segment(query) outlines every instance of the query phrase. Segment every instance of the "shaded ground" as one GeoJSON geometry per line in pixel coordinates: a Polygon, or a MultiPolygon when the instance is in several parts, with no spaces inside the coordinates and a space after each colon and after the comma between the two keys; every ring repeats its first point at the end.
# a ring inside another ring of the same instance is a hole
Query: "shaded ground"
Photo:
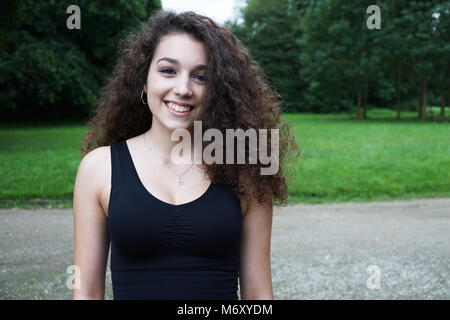
{"type": "MultiPolygon", "coordinates": [[[[450,251],[450,199],[429,199],[404,201],[309,205],[298,205],[275,209],[272,240],[272,272],[275,299],[450,299],[449,265],[450,251]]],[[[71,209],[40,209],[36,210],[0,210],[0,299],[71,299],[71,291],[66,287],[67,267],[73,264],[73,222],[71,209]]],[[[112,299],[109,267],[108,266],[106,298],[112,299]]]]}

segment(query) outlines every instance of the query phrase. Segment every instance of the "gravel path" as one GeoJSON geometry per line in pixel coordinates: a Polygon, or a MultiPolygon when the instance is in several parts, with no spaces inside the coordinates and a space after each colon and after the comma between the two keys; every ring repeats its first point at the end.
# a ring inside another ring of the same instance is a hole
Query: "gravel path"
{"type": "MultiPolygon", "coordinates": [[[[312,205],[297,205],[274,209],[272,244],[272,274],[275,299],[450,299],[449,259],[450,255],[450,198],[406,201],[312,205]]],[[[65,272],[73,262],[73,222],[71,209],[39,209],[35,210],[0,210],[0,299],[71,299],[71,291],[65,286],[69,274],[65,272]]],[[[108,267],[106,291],[106,299],[112,299],[110,272],[108,267]]]]}

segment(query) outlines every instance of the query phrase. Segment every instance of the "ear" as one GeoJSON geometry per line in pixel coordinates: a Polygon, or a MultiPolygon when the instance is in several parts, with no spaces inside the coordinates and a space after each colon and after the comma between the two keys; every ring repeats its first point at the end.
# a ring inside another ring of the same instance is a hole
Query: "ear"
{"type": "Polygon", "coordinates": [[[147,88],[145,84],[144,86],[144,93],[148,94],[147,93],[147,88]]]}

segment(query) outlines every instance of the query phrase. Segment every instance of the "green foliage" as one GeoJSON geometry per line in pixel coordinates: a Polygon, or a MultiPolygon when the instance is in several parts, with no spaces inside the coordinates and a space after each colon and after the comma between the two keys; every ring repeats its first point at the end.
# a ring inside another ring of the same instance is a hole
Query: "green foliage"
{"type": "Polygon", "coordinates": [[[162,8],[160,1],[150,0],[119,0],[109,1],[107,5],[100,1],[81,0],[77,2],[81,15],[81,29],[67,29],[66,21],[72,13],[65,12],[73,1],[54,1],[27,1],[23,7],[9,11],[16,12],[21,11],[19,16],[23,18],[19,24],[8,28],[8,47],[0,52],[0,86],[5,89],[0,93],[0,115],[11,118],[52,118],[56,119],[69,116],[77,117],[84,116],[95,106],[99,91],[116,60],[118,41],[132,30],[136,29],[154,10],[162,8]]]}
{"type": "Polygon", "coordinates": [[[420,87],[424,84],[433,92],[439,95],[449,91],[450,57],[450,3],[436,0],[424,1],[317,0],[309,1],[296,0],[276,1],[247,0],[247,6],[240,10],[242,23],[235,22],[227,24],[249,48],[255,59],[260,63],[287,104],[289,111],[333,112],[353,110],[358,94],[371,105],[387,105],[402,104],[402,100],[416,99],[416,108],[420,87]],[[368,29],[366,23],[371,13],[365,12],[370,5],[377,5],[381,11],[381,29],[368,29]]]}
{"type": "Polygon", "coordinates": [[[22,19],[21,12],[25,4],[26,0],[17,0],[15,1],[1,1],[0,4],[0,51],[3,51],[10,43],[9,32],[17,27],[20,23],[22,19]]]}
{"type": "Polygon", "coordinates": [[[315,5],[308,7],[301,22],[301,26],[304,35],[299,41],[303,48],[300,58],[303,66],[302,76],[311,83],[307,90],[308,104],[312,110],[320,112],[329,112],[331,106],[337,111],[346,110],[355,96],[358,90],[363,90],[377,74],[376,66],[380,63],[379,58],[373,54],[373,46],[378,30],[369,30],[366,26],[366,7],[377,2],[360,0],[352,2],[341,0],[339,1],[317,1],[315,5]]]}
{"type": "Polygon", "coordinates": [[[269,78],[271,84],[281,96],[285,104],[286,110],[292,112],[300,109],[299,107],[302,103],[301,92],[305,85],[300,78],[300,73],[301,67],[298,58],[300,51],[300,46],[296,43],[296,39],[300,37],[301,33],[298,24],[300,17],[300,5],[289,0],[248,0],[247,5],[241,13],[244,21],[241,25],[236,22],[227,24],[247,47],[248,47],[253,59],[259,63],[269,78]]]}
{"type": "MultiPolygon", "coordinates": [[[[280,96],[286,112],[302,111],[328,113],[354,110],[359,92],[370,106],[404,106],[411,110],[417,109],[419,95],[428,88],[428,104],[440,105],[443,98],[447,97],[447,106],[450,96],[450,2],[435,0],[423,1],[317,0],[240,0],[241,8],[239,19],[225,23],[249,49],[252,56],[261,66],[268,76],[270,83],[280,96]],[[381,30],[369,30],[365,25],[370,14],[366,12],[367,6],[377,4],[381,10],[381,30]]],[[[72,2],[67,0],[31,1],[17,0],[0,2],[0,116],[4,119],[18,118],[43,119],[86,116],[95,105],[98,94],[117,58],[117,46],[119,39],[138,27],[154,10],[162,8],[160,0],[112,0],[106,5],[101,1],[79,0],[77,4],[81,10],[81,30],[68,30],[66,20],[71,15],[65,11],[72,2]]]]}

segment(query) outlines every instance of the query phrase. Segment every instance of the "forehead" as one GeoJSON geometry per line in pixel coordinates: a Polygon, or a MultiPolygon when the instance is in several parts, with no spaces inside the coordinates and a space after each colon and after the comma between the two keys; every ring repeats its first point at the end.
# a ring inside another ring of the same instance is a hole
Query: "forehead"
{"type": "Polygon", "coordinates": [[[185,33],[181,34],[174,34],[163,36],[160,40],[154,53],[153,61],[155,62],[164,57],[178,60],[183,64],[193,65],[200,64],[206,64],[207,60],[206,51],[204,44],[190,35],[185,33]]]}

